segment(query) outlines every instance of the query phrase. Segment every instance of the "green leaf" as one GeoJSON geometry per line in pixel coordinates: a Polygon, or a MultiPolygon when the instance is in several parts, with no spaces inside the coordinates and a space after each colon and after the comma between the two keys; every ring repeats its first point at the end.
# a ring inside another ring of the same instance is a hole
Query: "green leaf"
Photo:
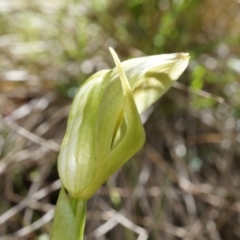
{"type": "Polygon", "coordinates": [[[78,233],[79,235],[77,224],[81,224],[80,223],[76,223],[76,221],[70,202],[68,197],[63,187],[62,186],[59,196],[56,207],[53,224],[52,233],[52,240],[78,240],[78,233]]]}

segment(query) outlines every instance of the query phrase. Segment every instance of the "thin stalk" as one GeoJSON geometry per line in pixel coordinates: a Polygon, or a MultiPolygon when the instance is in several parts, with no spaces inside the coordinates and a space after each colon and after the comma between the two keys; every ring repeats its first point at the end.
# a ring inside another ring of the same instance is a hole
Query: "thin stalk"
{"type": "Polygon", "coordinates": [[[78,240],[83,240],[84,236],[85,223],[86,221],[87,204],[86,200],[80,199],[71,199],[70,202],[71,206],[75,216],[78,230],[79,235],[78,236],[78,240]]]}

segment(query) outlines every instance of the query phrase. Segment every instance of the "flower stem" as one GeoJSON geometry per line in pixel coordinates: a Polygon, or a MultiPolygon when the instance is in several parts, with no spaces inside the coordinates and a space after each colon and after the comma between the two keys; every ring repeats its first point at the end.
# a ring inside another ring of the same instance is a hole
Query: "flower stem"
{"type": "Polygon", "coordinates": [[[78,230],[79,235],[78,236],[78,240],[83,240],[84,236],[84,232],[85,224],[86,220],[87,204],[86,200],[80,199],[75,199],[71,198],[70,203],[75,216],[78,230]]]}

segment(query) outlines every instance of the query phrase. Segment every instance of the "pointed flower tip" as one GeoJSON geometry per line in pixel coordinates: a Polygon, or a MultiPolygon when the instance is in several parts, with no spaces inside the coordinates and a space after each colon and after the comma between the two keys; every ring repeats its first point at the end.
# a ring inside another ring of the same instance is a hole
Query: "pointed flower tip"
{"type": "Polygon", "coordinates": [[[121,66],[120,60],[121,59],[119,59],[117,54],[113,48],[109,47],[109,50],[112,56],[114,61],[117,68],[119,69],[119,66],[121,69],[120,64],[121,66]]]}
{"type": "Polygon", "coordinates": [[[130,89],[131,89],[127,78],[125,73],[121,65],[120,58],[119,60],[117,53],[113,50],[114,49],[110,47],[109,49],[112,56],[117,69],[119,74],[119,78],[120,78],[124,94],[125,94],[129,93],[130,89]]]}
{"type": "Polygon", "coordinates": [[[179,55],[180,58],[188,60],[190,58],[190,54],[188,53],[180,53],[180,57],[179,55]]]}
{"type": "Polygon", "coordinates": [[[176,53],[175,55],[175,59],[171,68],[169,68],[169,75],[172,80],[172,81],[176,81],[184,71],[187,67],[189,62],[190,57],[189,53],[176,53]]]}
{"type": "Polygon", "coordinates": [[[109,47],[109,50],[113,58],[114,58],[115,55],[117,55],[115,51],[112,47],[109,47]]]}

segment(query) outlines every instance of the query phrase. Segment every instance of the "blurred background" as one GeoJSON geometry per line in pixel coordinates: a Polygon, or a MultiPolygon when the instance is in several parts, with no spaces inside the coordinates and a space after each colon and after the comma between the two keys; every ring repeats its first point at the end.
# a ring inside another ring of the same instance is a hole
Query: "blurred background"
{"type": "Polygon", "coordinates": [[[116,240],[176,240],[180,239],[189,240],[235,240],[240,239],[240,81],[240,0],[113,0],[41,0],[0,0],[0,239],[49,240],[54,209],[60,186],[56,166],[59,149],[65,130],[67,117],[72,100],[79,86],[91,75],[99,70],[113,67],[113,61],[108,50],[109,46],[115,48],[121,60],[148,55],[179,52],[190,52],[191,58],[189,67],[168,93],[157,102],[145,125],[147,140],[142,150],[124,166],[122,170],[112,176],[89,202],[85,239],[116,240]]]}

